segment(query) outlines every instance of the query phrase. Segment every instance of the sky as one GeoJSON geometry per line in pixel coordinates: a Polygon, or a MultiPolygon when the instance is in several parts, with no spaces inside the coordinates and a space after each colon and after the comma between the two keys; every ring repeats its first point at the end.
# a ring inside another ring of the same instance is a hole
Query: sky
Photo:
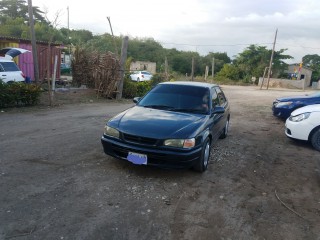
{"type": "Polygon", "coordinates": [[[185,51],[195,51],[204,56],[210,52],[225,52],[232,59],[238,54],[244,51],[250,44],[254,44],[272,49],[277,28],[278,30],[275,47],[275,51],[282,49],[288,49],[283,54],[290,55],[295,58],[286,62],[291,63],[299,63],[306,54],[320,54],[320,7],[319,0],[180,0],[161,0],[156,1],[148,0],[92,0],[88,1],[70,0],[32,0],[32,4],[47,12],[48,20],[53,20],[55,15],[59,12],[59,27],[68,27],[77,30],[83,29],[91,31],[95,35],[111,33],[107,17],[110,17],[114,36],[129,36],[129,44],[131,38],[152,38],[166,48],[174,48],[185,51]],[[69,15],[67,9],[69,6],[69,15]]]}

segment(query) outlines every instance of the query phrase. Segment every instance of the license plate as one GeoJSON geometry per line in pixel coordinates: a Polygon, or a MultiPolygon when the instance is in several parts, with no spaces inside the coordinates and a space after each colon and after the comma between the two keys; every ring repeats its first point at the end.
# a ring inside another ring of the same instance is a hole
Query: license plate
{"type": "Polygon", "coordinates": [[[127,158],[127,160],[135,164],[142,165],[146,165],[147,163],[147,155],[143,154],[136,153],[132,152],[129,152],[127,158]]]}

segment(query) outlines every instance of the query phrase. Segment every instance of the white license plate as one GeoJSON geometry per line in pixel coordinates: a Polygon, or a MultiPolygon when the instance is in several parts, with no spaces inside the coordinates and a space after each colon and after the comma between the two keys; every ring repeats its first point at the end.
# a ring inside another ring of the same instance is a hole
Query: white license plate
{"type": "Polygon", "coordinates": [[[127,160],[135,164],[142,165],[146,165],[147,163],[147,155],[143,154],[136,153],[132,152],[129,152],[127,158],[127,160]]]}

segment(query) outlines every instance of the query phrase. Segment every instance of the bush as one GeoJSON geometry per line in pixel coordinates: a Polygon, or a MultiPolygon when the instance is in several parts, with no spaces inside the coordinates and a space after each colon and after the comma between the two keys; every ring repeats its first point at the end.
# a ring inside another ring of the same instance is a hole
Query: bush
{"type": "Polygon", "coordinates": [[[27,106],[34,105],[38,103],[40,98],[41,92],[41,90],[39,86],[32,84],[27,84],[20,82],[16,82],[8,84],[9,83],[5,83],[0,80],[0,107],[6,107],[27,106]]]}
{"type": "Polygon", "coordinates": [[[127,78],[124,79],[124,80],[122,96],[127,99],[131,99],[137,96],[137,86],[136,82],[134,82],[130,80],[127,78]]]}

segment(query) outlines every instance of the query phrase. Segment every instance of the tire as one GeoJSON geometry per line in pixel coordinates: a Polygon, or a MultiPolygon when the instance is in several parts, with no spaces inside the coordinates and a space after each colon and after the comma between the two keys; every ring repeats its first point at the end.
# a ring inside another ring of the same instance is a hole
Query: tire
{"type": "Polygon", "coordinates": [[[140,80],[139,76],[137,79],[137,82],[141,81],[140,80]]]}
{"type": "Polygon", "coordinates": [[[204,142],[203,147],[201,152],[201,156],[200,158],[194,167],[194,170],[201,173],[207,170],[209,161],[211,148],[210,140],[211,139],[207,138],[206,139],[204,142]]]}
{"type": "Polygon", "coordinates": [[[311,139],[312,146],[317,150],[320,151],[320,129],[318,129],[312,134],[311,139]]]}
{"type": "Polygon", "coordinates": [[[226,138],[228,134],[229,128],[229,117],[226,122],[225,126],[222,133],[219,138],[222,139],[226,138]]]}

